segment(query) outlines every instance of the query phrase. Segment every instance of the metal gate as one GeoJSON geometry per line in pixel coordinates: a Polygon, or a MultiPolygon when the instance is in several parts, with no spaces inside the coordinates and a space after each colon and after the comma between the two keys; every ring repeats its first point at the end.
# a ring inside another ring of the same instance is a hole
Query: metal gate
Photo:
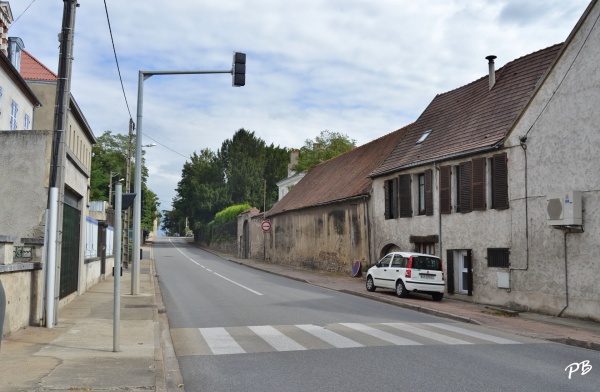
{"type": "Polygon", "coordinates": [[[72,293],[77,291],[78,287],[80,244],[80,228],[81,212],[68,204],[63,204],[63,221],[61,255],[60,280],[60,300],[72,293]]]}

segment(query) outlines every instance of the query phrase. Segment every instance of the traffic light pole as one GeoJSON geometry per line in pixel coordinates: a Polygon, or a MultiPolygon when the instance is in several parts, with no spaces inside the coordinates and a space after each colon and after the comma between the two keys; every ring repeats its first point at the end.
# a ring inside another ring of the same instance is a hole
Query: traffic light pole
{"type": "Polygon", "coordinates": [[[134,193],[139,196],[134,199],[133,214],[133,230],[131,288],[131,295],[139,295],[140,256],[141,236],[141,197],[142,147],[143,87],[144,81],[153,76],[158,75],[179,75],[202,74],[229,74],[233,75],[232,86],[243,86],[245,83],[245,54],[237,52],[235,52],[233,65],[230,70],[180,71],[139,71],[137,113],[135,164],[134,193]],[[243,59],[239,57],[243,54],[243,59]]]}

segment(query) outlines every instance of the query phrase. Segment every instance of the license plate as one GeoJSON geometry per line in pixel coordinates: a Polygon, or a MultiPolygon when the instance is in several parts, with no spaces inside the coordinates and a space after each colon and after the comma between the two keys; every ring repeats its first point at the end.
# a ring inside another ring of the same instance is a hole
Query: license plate
{"type": "Polygon", "coordinates": [[[419,274],[420,278],[425,279],[429,279],[433,280],[435,277],[435,275],[431,274],[419,274]]]}

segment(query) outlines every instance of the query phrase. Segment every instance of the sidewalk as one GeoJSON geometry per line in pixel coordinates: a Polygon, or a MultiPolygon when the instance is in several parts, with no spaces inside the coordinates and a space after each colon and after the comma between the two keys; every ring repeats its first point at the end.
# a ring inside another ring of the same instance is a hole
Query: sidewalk
{"type": "Polygon", "coordinates": [[[143,258],[140,263],[140,295],[131,296],[131,271],[124,268],[121,280],[121,305],[117,352],[113,352],[114,279],[111,275],[59,310],[58,324],[54,328],[28,327],[14,333],[3,340],[0,350],[0,391],[57,391],[90,390],[152,390],[160,391],[177,390],[177,385],[167,385],[166,378],[171,379],[170,384],[176,384],[179,376],[178,367],[172,372],[168,358],[173,356],[169,338],[166,342],[159,330],[169,330],[155,275],[150,246],[143,246],[143,258]],[[163,352],[168,360],[163,362],[163,352]]]}
{"type": "Polygon", "coordinates": [[[366,291],[364,277],[355,278],[319,271],[297,269],[253,259],[242,259],[210,250],[204,249],[233,262],[330,289],[380,301],[406,308],[450,319],[468,323],[472,323],[521,335],[594,350],[600,351],[600,323],[596,322],[571,318],[561,318],[529,312],[517,312],[446,297],[440,302],[432,301],[430,296],[426,295],[411,294],[408,298],[398,298],[393,290],[378,290],[373,293],[366,291]]]}

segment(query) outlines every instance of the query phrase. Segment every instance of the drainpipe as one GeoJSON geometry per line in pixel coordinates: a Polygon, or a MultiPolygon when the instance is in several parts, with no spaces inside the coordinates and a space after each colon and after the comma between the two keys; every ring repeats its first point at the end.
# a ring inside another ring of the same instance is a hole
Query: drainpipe
{"type": "Polygon", "coordinates": [[[560,312],[557,317],[561,317],[564,311],[568,308],[569,304],[568,278],[568,255],[567,240],[567,236],[570,232],[566,231],[564,233],[564,252],[565,274],[565,279],[566,301],[566,305],[560,312]]]}
{"type": "Polygon", "coordinates": [[[1,349],[1,345],[3,333],[3,326],[5,317],[6,307],[6,297],[4,289],[2,283],[1,279],[0,281],[0,347],[1,349]]]}
{"type": "Polygon", "coordinates": [[[528,213],[528,174],[527,170],[528,166],[527,157],[527,147],[526,143],[527,139],[527,135],[520,138],[520,144],[524,152],[524,186],[525,198],[524,196],[525,204],[525,224],[526,232],[525,230],[526,244],[526,268],[509,268],[509,287],[506,292],[510,293],[512,290],[512,271],[518,270],[521,271],[527,271],[529,264],[529,236],[528,213]]]}
{"type": "Polygon", "coordinates": [[[368,258],[368,266],[371,267],[371,259],[372,261],[371,254],[371,231],[370,229],[371,223],[369,215],[369,208],[367,196],[363,196],[366,211],[367,233],[368,258]]]}

